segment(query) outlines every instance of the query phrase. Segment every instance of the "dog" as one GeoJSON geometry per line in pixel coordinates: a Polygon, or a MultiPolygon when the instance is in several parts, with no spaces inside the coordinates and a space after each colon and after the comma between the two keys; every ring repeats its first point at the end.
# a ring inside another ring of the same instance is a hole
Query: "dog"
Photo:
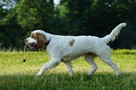
{"type": "Polygon", "coordinates": [[[95,57],[99,57],[102,61],[110,66],[114,71],[117,77],[120,73],[118,69],[116,64],[111,60],[110,53],[110,48],[107,44],[110,42],[115,40],[116,36],[118,36],[119,33],[122,28],[126,26],[126,23],[122,23],[120,24],[114,28],[110,34],[102,38],[97,37],[93,36],[68,36],[54,35],[41,30],[36,30],[31,33],[30,37],[24,39],[25,44],[29,46],[31,50],[35,48],[40,49],[45,49],[48,55],[50,56],[51,60],[43,65],[39,72],[38,71],[37,76],[40,76],[44,74],[44,73],[47,69],[51,69],[55,67],[61,62],[63,62],[66,67],[68,71],[71,76],[73,75],[72,65],[71,61],[76,58],[82,56],[84,56],[84,59],[91,65],[91,69],[88,73],[88,75],[92,75],[98,68],[94,60],[95,57]]]}

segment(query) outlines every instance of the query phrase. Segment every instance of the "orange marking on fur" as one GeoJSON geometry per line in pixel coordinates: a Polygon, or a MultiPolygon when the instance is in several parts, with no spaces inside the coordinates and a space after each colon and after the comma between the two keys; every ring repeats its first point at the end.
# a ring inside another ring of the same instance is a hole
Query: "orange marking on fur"
{"type": "Polygon", "coordinates": [[[40,48],[44,48],[46,43],[47,43],[47,39],[46,36],[40,33],[36,33],[37,41],[37,47],[40,48]]]}
{"type": "Polygon", "coordinates": [[[33,32],[31,35],[31,38],[36,39],[36,36],[33,32]]]}
{"type": "Polygon", "coordinates": [[[75,42],[75,39],[73,39],[70,43],[71,46],[73,46],[75,42]]]}

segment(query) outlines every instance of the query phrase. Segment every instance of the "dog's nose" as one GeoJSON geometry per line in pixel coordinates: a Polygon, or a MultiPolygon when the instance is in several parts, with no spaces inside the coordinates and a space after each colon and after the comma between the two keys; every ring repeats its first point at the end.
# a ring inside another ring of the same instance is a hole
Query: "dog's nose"
{"type": "Polygon", "coordinates": [[[23,39],[25,40],[23,41],[27,43],[27,39],[23,39]]]}

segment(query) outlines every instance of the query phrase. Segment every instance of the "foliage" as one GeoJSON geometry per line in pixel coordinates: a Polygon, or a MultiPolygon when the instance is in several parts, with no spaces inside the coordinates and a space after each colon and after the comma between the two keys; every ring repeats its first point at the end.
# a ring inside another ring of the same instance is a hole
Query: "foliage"
{"type": "Polygon", "coordinates": [[[17,19],[20,25],[24,28],[31,29],[29,30],[38,29],[47,29],[48,31],[50,24],[50,19],[53,8],[54,7],[50,4],[44,1],[40,0],[41,1],[33,0],[21,0],[20,2],[16,4],[16,7],[17,19]]]}
{"type": "Polygon", "coordinates": [[[136,74],[135,70],[136,66],[136,51],[134,50],[129,50],[123,49],[125,50],[120,50],[112,51],[112,59],[117,65],[122,75],[118,77],[116,77],[114,72],[108,65],[104,63],[98,58],[94,59],[97,64],[99,68],[98,69],[92,76],[88,76],[87,73],[91,68],[89,64],[81,57],[73,61],[72,62],[74,72],[74,76],[70,77],[65,67],[61,62],[59,66],[53,69],[48,70],[43,76],[39,77],[34,76],[36,75],[36,74],[44,63],[49,61],[50,58],[49,58],[45,52],[27,52],[26,55],[26,61],[24,64],[23,59],[24,53],[22,52],[6,52],[4,51],[0,52],[0,69],[1,67],[0,74],[0,88],[3,89],[22,89],[20,90],[29,89],[31,90],[36,89],[86,89],[84,90],[92,89],[90,90],[99,89],[97,90],[113,89],[130,90],[136,88],[136,74]]]}
{"type": "Polygon", "coordinates": [[[102,37],[106,35],[111,32],[112,29],[117,25],[122,22],[126,22],[128,24],[126,28],[123,30],[122,31],[118,39],[115,43],[111,45],[111,47],[116,48],[132,48],[134,47],[136,42],[135,43],[136,38],[134,34],[136,34],[135,22],[136,18],[136,12],[135,12],[132,11],[136,9],[136,1],[134,0],[125,0],[127,1],[119,0],[120,1],[112,0],[113,1],[105,0],[66,0],[61,2],[62,4],[67,2],[67,5],[64,6],[69,9],[69,13],[65,14],[68,18],[68,25],[66,25],[71,27],[66,27],[70,29],[68,30],[75,35],[93,35],[97,36],[102,37]],[[133,12],[133,14],[131,13],[133,12]]]}
{"type": "Polygon", "coordinates": [[[116,41],[115,42],[111,44],[111,47],[115,49],[120,48],[125,48],[130,49],[135,48],[136,44],[136,14],[135,9],[136,11],[136,0],[83,0],[61,0],[61,3],[55,7],[54,8],[53,1],[54,0],[4,0],[7,4],[10,3],[11,8],[7,9],[3,9],[4,4],[0,4],[0,39],[1,37],[0,42],[1,48],[10,48],[8,47],[16,48],[20,49],[23,45],[23,40],[24,38],[29,36],[31,32],[32,31],[36,29],[42,29],[50,33],[64,35],[94,35],[99,37],[103,37],[111,32],[112,29],[120,23],[122,22],[126,22],[128,26],[124,28],[116,41]],[[7,34],[10,37],[6,37],[7,34]],[[16,38],[13,36],[17,36],[16,38]]]}
{"type": "MultiPolygon", "coordinates": [[[[14,8],[12,8],[9,10],[4,9],[3,10],[2,5],[0,10],[2,13],[0,15],[1,16],[0,27],[0,38],[3,38],[1,39],[0,40],[1,48],[15,48],[19,49],[23,48],[24,41],[23,43],[23,41],[26,36],[30,35],[30,32],[33,30],[37,29],[50,30],[50,20],[51,14],[53,10],[53,2],[49,3],[45,1],[39,0],[41,1],[33,0],[23,0],[17,1],[19,0],[15,1],[17,2],[14,8]],[[10,37],[7,37],[8,36],[10,37]]],[[[51,1],[53,0],[49,0],[51,1]]]]}

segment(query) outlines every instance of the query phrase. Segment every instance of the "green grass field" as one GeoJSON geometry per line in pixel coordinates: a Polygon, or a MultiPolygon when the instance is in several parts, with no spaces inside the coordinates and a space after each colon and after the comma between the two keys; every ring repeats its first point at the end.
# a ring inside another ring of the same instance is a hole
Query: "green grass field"
{"type": "Polygon", "coordinates": [[[108,65],[104,63],[98,58],[94,59],[98,66],[98,70],[91,76],[88,76],[87,73],[91,68],[89,64],[81,57],[76,59],[77,60],[72,61],[73,65],[74,74],[71,78],[62,62],[56,68],[48,70],[44,74],[43,76],[39,77],[35,76],[38,71],[39,71],[43,64],[49,61],[50,59],[46,53],[44,52],[27,52],[26,55],[26,62],[23,62],[23,58],[24,54],[23,52],[3,52],[5,51],[0,52],[0,90],[50,90],[77,90],[77,89],[82,90],[132,90],[136,89],[136,51],[134,50],[115,50],[117,51],[112,51],[111,57],[112,59],[117,65],[122,75],[117,77],[116,77],[114,72],[108,65]]]}

